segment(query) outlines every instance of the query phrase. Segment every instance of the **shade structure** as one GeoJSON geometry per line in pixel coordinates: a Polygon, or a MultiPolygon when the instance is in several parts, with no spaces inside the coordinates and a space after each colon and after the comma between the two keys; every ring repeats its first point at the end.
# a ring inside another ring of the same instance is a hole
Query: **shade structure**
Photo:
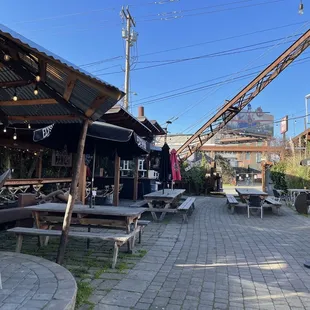
{"type": "MultiPolygon", "coordinates": [[[[140,137],[132,130],[109,124],[102,122],[94,122],[88,128],[84,152],[86,154],[93,154],[95,149],[97,154],[113,158],[116,152],[123,159],[129,159],[149,153],[150,149],[149,143],[140,137]]],[[[78,142],[80,128],[80,124],[55,124],[53,127],[49,136],[38,142],[43,146],[54,149],[63,149],[65,146],[70,153],[75,153],[78,142]]]]}
{"type": "Polygon", "coordinates": [[[163,185],[163,190],[170,178],[171,172],[171,166],[169,150],[170,150],[169,146],[165,143],[162,148],[160,161],[159,178],[163,185]]]}
{"type": "Polygon", "coordinates": [[[177,150],[173,149],[172,148],[170,156],[171,166],[171,170],[172,180],[175,181],[181,181],[181,175],[179,163],[177,158],[176,151],[177,150]]]}

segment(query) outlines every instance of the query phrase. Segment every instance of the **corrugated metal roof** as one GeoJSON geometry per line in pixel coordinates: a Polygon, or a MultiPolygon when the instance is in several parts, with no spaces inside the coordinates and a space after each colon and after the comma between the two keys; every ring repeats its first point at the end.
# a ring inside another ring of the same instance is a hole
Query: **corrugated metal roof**
{"type": "Polygon", "coordinates": [[[152,133],[150,129],[142,123],[136,118],[122,107],[120,105],[116,105],[105,113],[101,118],[103,120],[109,123],[134,130],[137,134],[143,137],[147,137],[147,138],[151,137],[152,133]]]}
{"type": "MultiPolygon", "coordinates": [[[[45,82],[39,81],[39,94],[34,96],[34,84],[22,86],[16,88],[18,100],[55,99],[60,93],[61,97],[65,94],[68,84],[73,82],[74,86],[68,101],[68,106],[58,103],[46,105],[29,105],[29,101],[25,106],[14,104],[12,106],[4,105],[0,105],[0,111],[4,112],[7,116],[47,116],[72,115],[72,108],[75,110],[77,115],[86,113],[91,107],[97,98],[106,98],[103,104],[96,108],[95,112],[91,117],[94,121],[101,116],[121,99],[124,94],[119,89],[100,80],[69,62],[54,54],[3,25],[0,24],[0,51],[6,52],[7,45],[16,52],[19,57],[7,63],[3,62],[4,66],[0,67],[0,82],[7,82],[32,80],[39,70],[38,63],[43,61],[46,65],[46,73],[45,82]]],[[[0,88],[0,101],[11,101],[15,91],[14,88],[0,88]]],[[[41,121],[30,121],[33,123],[41,123],[41,121]]],[[[46,118],[43,123],[47,123],[46,118]]]]}
{"type": "Polygon", "coordinates": [[[34,42],[30,40],[11,29],[2,24],[0,24],[0,33],[20,44],[28,48],[37,53],[42,54],[48,58],[51,58],[59,63],[59,64],[67,66],[67,67],[72,69],[78,73],[83,74],[84,76],[92,79],[99,83],[102,83],[109,87],[121,92],[118,88],[100,79],[99,79],[90,73],[80,68],[76,65],[70,62],[55,54],[34,42]]]}

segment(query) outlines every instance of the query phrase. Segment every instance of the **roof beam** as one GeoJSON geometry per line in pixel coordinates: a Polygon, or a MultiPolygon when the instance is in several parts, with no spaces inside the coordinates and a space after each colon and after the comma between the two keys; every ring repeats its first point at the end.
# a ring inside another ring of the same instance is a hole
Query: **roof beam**
{"type": "Polygon", "coordinates": [[[46,62],[44,60],[40,59],[39,62],[40,77],[42,82],[45,82],[46,80],[46,62]]]}
{"type": "Polygon", "coordinates": [[[70,98],[76,82],[77,78],[75,74],[71,74],[67,77],[67,81],[66,86],[63,96],[63,98],[68,101],[69,101],[70,98]]]}
{"type": "Polygon", "coordinates": [[[8,116],[8,120],[11,121],[48,121],[67,120],[78,120],[79,118],[78,116],[74,115],[60,115],[42,116],[19,116],[15,115],[17,116],[8,116]]]}
{"type": "Polygon", "coordinates": [[[20,87],[28,85],[35,83],[34,82],[30,80],[21,80],[17,81],[10,81],[0,82],[0,88],[5,88],[20,87]]]}
{"type": "Polygon", "coordinates": [[[88,109],[85,113],[86,116],[88,117],[92,117],[92,116],[100,106],[104,104],[108,98],[108,96],[98,96],[92,103],[88,109]]]}
{"type": "Polygon", "coordinates": [[[53,99],[47,98],[49,99],[40,99],[26,100],[22,100],[12,101],[14,100],[6,101],[0,101],[0,107],[3,106],[22,106],[41,105],[45,105],[54,104],[58,104],[58,102],[54,99],[53,99]]]}
{"type": "MultiPolygon", "coordinates": [[[[38,87],[44,91],[47,95],[55,99],[58,103],[62,105],[71,113],[75,115],[79,116],[80,119],[86,119],[84,113],[77,108],[75,108],[66,100],[55,90],[49,85],[45,82],[41,81],[37,83],[38,87]]],[[[26,69],[26,64],[12,58],[11,59],[10,61],[5,61],[2,56],[0,60],[3,64],[11,69],[14,73],[18,75],[22,78],[26,80],[35,80],[35,74],[31,72],[31,70],[27,68],[26,69]]],[[[61,119],[60,117],[55,115],[54,121],[55,120],[56,121],[61,119]]]]}

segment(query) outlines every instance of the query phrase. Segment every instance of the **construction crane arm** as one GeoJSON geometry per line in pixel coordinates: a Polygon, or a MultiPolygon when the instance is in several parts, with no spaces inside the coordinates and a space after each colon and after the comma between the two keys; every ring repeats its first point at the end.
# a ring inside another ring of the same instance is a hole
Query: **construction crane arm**
{"type": "Polygon", "coordinates": [[[177,150],[177,154],[182,161],[184,161],[194,153],[200,150],[203,145],[218,132],[230,121],[245,107],[269,84],[292,62],[310,45],[310,28],[284,52],[245,87],[231,100],[226,103],[223,107],[219,109],[217,113],[211,118],[177,150]]]}

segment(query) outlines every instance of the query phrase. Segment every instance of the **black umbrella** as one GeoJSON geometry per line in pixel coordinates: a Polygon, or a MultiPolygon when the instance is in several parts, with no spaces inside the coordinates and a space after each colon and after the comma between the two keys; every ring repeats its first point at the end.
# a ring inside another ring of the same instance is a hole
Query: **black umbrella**
{"type": "Polygon", "coordinates": [[[163,185],[163,192],[166,185],[170,178],[171,172],[171,167],[169,150],[169,146],[165,143],[162,148],[160,161],[159,178],[163,185]]]}

